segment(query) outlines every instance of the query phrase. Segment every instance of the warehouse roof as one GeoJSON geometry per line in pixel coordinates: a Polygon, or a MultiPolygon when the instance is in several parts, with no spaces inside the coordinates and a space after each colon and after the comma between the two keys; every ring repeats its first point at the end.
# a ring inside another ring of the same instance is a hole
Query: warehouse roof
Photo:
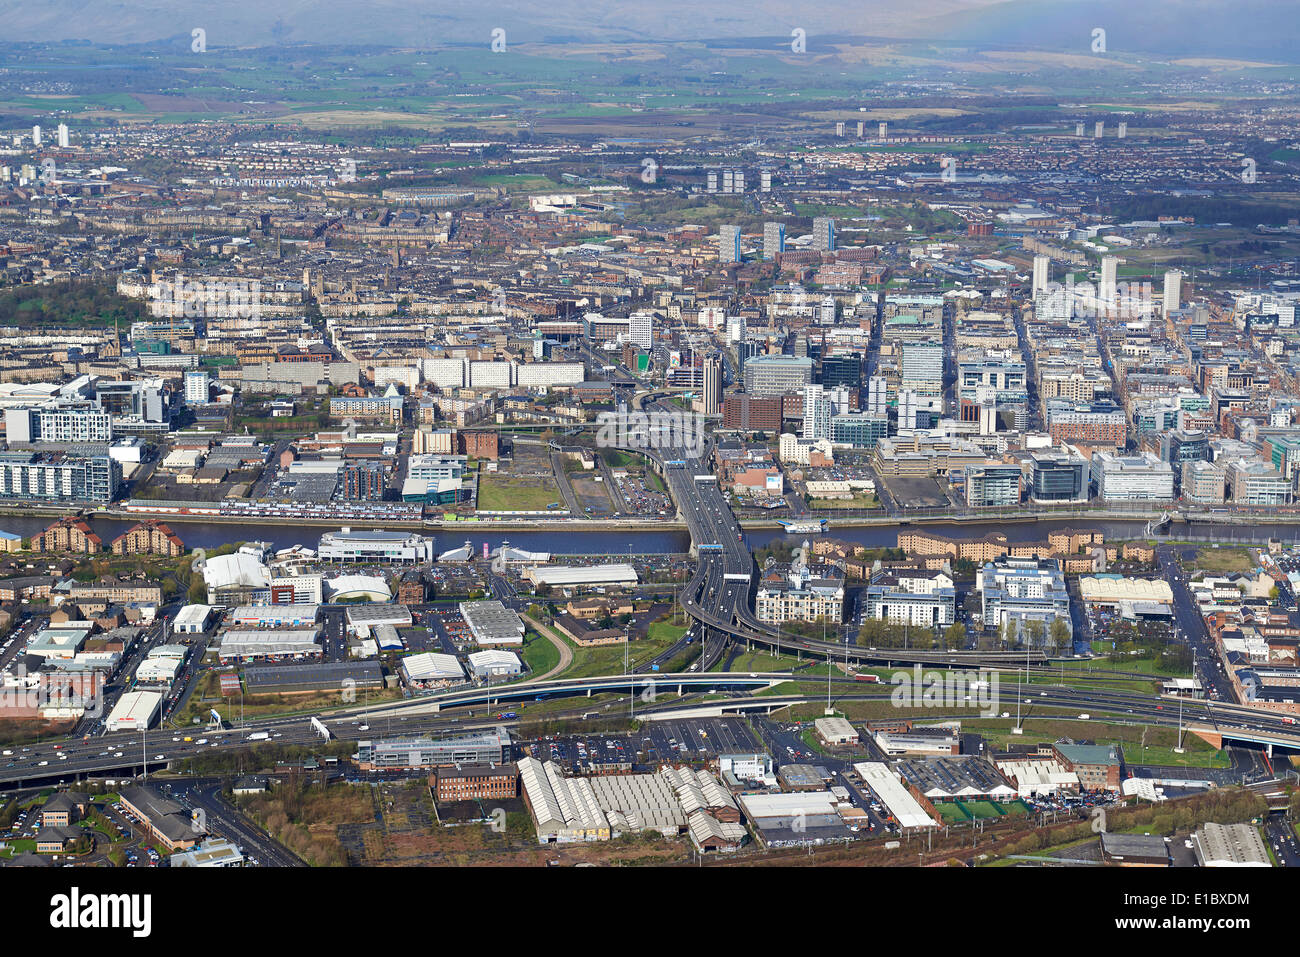
{"type": "Polygon", "coordinates": [[[521,641],[525,631],[524,623],[518,614],[512,609],[507,609],[501,601],[489,600],[490,601],[460,602],[459,609],[478,644],[517,643],[521,641]]]}
{"type": "Polygon", "coordinates": [[[333,662],[283,665],[263,665],[244,668],[244,678],[250,694],[257,688],[280,686],[321,687],[325,686],[344,687],[342,681],[351,680],[358,686],[375,687],[383,684],[382,670],[378,662],[333,662]]]}
{"type": "Polygon", "coordinates": [[[1271,867],[1268,851],[1256,828],[1244,823],[1225,825],[1214,823],[1205,823],[1193,834],[1194,845],[1199,863],[1206,867],[1271,867]]]}
{"type": "Polygon", "coordinates": [[[538,585],[547,584],[553,587],[604,584],[634,584],[639,580],[636,571],[630,564],[619,563],[587,566],[555,566],[530,568],[525,575],[538,585]]]}
{"type": "Polygon", "coordinates": [[[402,657],[400,664],[411,681],[423,681],[443,679],[462,680],[466,675],[456,656],[452,655],[429,652],[402,657]]]}
{"type": "Polygon", "coordinates": [[[1161,580],[1151,580],[1113,576],[1088,576],[1080,579],[1079,586],[1082,600],[1089,603],[1126,601],[1170,604],[1173,600],[1172,590],[1168,582],[1161,580]]]}
{"type": "Polygon", "coordinates": [[[376,602],[386,602],[391,599],[392,593],[383,577],[349,574],[323,580],[323,584],[327,591],[331,601],[338,601],[351,597],[364,596],[376,602]]]}
{"type": "Polygon", "coordinates": [[[853,765],[855,770],[867,785],[889,809],[901,828],[928,827],[935,823],[922,806],[904,786],[888,765],[880,762],[864,762],[853,765]]]}
{"type": "Polygon", "coordinates": [[[206,559],[202,569],[205,585],[210,589],[217,589],[227,587],[269,587],[270,581],[269,571],[265,565],[254,556],[239,552],[206,559]]]}
{"type": "Polygon", "coordinates": [[[159,693],[147,691],[130,691],[122,694],[106,721],[106,726],[111,730],[147,727],[160,706],[163,696],[159,693]]]}
{"type": "Polygon", "coordinates": [[[177,614],[174,620],[174,625],[179,626],[187,625],[202,626],[211,610],[211,606],[200,604],[191,604],[183,607],[177,614]]]}

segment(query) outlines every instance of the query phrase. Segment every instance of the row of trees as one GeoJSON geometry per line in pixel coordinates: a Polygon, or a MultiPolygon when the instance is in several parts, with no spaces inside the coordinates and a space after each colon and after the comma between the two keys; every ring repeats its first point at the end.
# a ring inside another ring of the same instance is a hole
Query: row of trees
{"type": "Polygon", "coordinates": [[[70,280],[46,285],[25,285],[12,287],[0,292],[0,325],[16,325],[27,326],[51,324],[93,324],[99,326],[111,326],[116,320],[122,328],[147,316],[145,303],[120,296],[113,280],[70,280]]]}
{"type": "Polygon", "coordinates": [[[858,633],[858,644],[865,647],[928,650],[938,650],[961,649],[965,642],[965,628],[960,624],[955,623],[943,628],[906,625],[885,620],[867,619],[858,633]]]}
{"type": "MultiPolygon", "coordinates": [[[[1267,804],[1262,797],[1250,791],[1233,788],[1217,788],[1202,795],[1186,799],[1155,804],[1144,804],[1107,810],[1107,826],[1110,831],[1126,831],[1141,827],[1151,833],[1165,835],[1191,830],[1207,822],[1223,824],[1241,823],[1253,820],[1267,813],[1267,804]]],[[[1041,827],[1025,835],[1004,848],[1002,853],[1009,855],[1028,854],[1092,837],[1092,821],[1081,821],[1069,827],[1041,827]]]]}

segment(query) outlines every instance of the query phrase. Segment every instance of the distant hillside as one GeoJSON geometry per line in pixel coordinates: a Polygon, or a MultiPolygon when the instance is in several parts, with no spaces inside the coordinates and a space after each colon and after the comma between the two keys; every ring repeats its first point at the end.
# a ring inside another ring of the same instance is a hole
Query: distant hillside
{"type": "Polygon", "coordinates": [[[209,45],[259,46],[276,42],[343,43],[414,46],[438,43],[488,42],[493,27],[507,30],[507,41],[522,42],[562,38],[580,43],[607,40],[689,40],[743,36],[788,37],[795,26],[811,34],[910,36],[924,18],[950,16],[997,5],[1006,0],[823,0],[793,4],[779,0],[747,0],[742,4],[706,4],[693,0],[383,0],[223,0],[219,4],[199,0],[0,0],[0,38],[15,41],[89,40],[110,44],[141,44],[170,39],[187,44],[192,28],[205,28],[209,45]]]}
{"type": "Polygon", "coordinates": [[[936,16],[917,24],[917,28],[931,37],[980,48],[1002,47],[1089,53],[1093,28],[1105,29],[1108,51],[1121,54],[1144,53],[1161,57],[1240,60],[1300,63],[1300,52],[1295,25],[1297,4],[1288,0],[1076,0],[1009,0],[982,8],[936,16]]]}
{"type": "Polygon", "coordinates": [[[508,43],[551,41],[586,45],[604,42],[718,40],[761,37],[784,43],[795,26],[807,30],[810,53],[817,43],[843,37],[910,38],[939,41],[977,49],[1019,49],[1089,53],[1093,28],[1105,28],[1110,51],[1124,54],[1300,62],[1294,22],[1295,0],[816,0],[747,0],[742,4],[707,4],[694,0],[319,0],[83,0],[0,0],[0,40],[27,42],[85,41],[127,45],[166,42],[188,50],[192,28],[205,28],[209,47],[256,47],[279,43],[346,44],[410,47],[489,42],[493,28],[505,28],[508,43]]]}

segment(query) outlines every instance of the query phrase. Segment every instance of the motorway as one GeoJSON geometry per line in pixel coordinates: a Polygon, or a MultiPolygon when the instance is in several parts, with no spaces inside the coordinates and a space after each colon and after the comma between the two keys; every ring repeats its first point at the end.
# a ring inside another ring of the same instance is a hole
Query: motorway
{"type": "Polygon", "coordinates": [[[1186,639],[1194,657],[1194,673],[1201,681],[1206,695],[1220,701],[1234,701],[1235,694],[1217,654],[1205,623],[1192,599],[1185,574],[1178,560],[1188,552],[1194,556],[1196,549],[1171,546],[1159,546],[1156,551],[1158,567],[1164,579],[1170,583],[1174,598],[1173,612],[1178,630],[1186,639]]]}
{"type": "MultiPolygon", "coordinates": [[[[751,607],[750,596],[754,575],[754,561],[741,529],[707,464],[707,445],[703,453],[693,458],[683,447],[647,453],[660,466],[682,519],[686,522],[698,559],[696,571],[681,591],[681,605],[700,625],[705,648],[698,669],[707,670],[722,656],[727,639],[736,639],[786,652],[864,663],[892,662],[949,665],[1009,664],[1026,660],[1019,652],[930,652],[893,649],[883,652],[837,642],[784,636],[757,617],[751,607]]],[[[646,669],[669,659],[685,647],[685,639],[645,665],[646,669]]],[[[645,405],[666,414],[675,411],[653,399],[645,405]]],[[[1031,654],[1029,664],[1046,662],[1041,652],[1031,654]]]]}
{"type": "MultiPolygon", "coordinates": [[[[253,730],[268,732],[270,743],[307,745],[321,739],[305,715],[254,720],[241,730],[192,728],[187,731],[116,732],[10,749],[0,773],[0,783],[19,786],[164,769],[169,763],[212,750],[252,747],[246,736],[253,730]]],[[[1022,721],[1047,707],[1088,715],[1090,721],[1203,729],[1230,739],[1300,749],[1300,728],[1285,716],[1266,714],[1234,704],[1178,699],[1137,692],[1050,683],[1052,669],[1038,666],[1030,672],[1043,683],[1026,685],[1017,691],[1022,721]]],[[[574,716],[583,713],[583,700],[591,693],[641,693],[648,676],[629,675],[518,682],[489,689],[453,690],[380,705],[353,706],[322,716],[334,739],[362,740],[382,733],[370,731],[370,722],[384,722],[383,735],[467,731],[473,728],[518,725],[516,720],[492,720],[492,705],[550,697],[575,697],[574,716]]],[[[822,679],[785,671],[757,674],[697,673],[654,675],[655,686],[674,693],[680,684],[685,697],[637,708],[638,714],[658,709],[721,708],[725,710],[762,709],[778,700],[784,703],[826,701],[821,691],[799,691],[776,699],[760,693],[771,684],[797,681],[822,685],[822,679]],[[709,701],[691,699],[725,689],[728,697],[709,701]]],[[[873,687],[846,677],[831,677],[831,703],[888,700],[892,687],[873,687]]],[[[1010,717],[1017,711],[1009,681],[1002,681],[995,710],[1010,717]]],[[[971,718],[977,713],[973,703],[968,709],[955,709],[971,718]]],[[[599,710],[611,711],[608,701],[599,710]]]]}

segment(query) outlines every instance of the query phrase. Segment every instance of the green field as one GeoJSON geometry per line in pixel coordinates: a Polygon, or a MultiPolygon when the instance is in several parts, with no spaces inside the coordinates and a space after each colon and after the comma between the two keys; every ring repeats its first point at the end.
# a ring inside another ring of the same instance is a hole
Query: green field
{"type": "Polygon", "coordinates": [[[951,824],[983,819],[987,820],[1028,815],[1028,806],[1020,799],[1005,804],[991,801],[955,801],[938,803],[934,805],[945,823],[951,824]]]}
{"type": "Polygon", "coordinates": [[[526,636],[520,656],[529,671],[525,677],[530,678],[547,673],[560,661],[559,651],[550,640],[530,630],[526,636]]]}
{"type": "Polygon", "coordinates": [[[478,509],[484,511],[530,511],[545,510],[550,504],[562,504],[554,484],[548,485],[536,480],[510,479],[494,473],[480,473],[478,489],[478,509]]]}
{"type": "Polygon", "coordinates": [[[1195,561],[1195,567],[1206,572],[1217,573],[1250,572],[1256,567],[1256,563],[1248,551],[1242,548],[1211,548],[1198,549],[1195,561]]]}

